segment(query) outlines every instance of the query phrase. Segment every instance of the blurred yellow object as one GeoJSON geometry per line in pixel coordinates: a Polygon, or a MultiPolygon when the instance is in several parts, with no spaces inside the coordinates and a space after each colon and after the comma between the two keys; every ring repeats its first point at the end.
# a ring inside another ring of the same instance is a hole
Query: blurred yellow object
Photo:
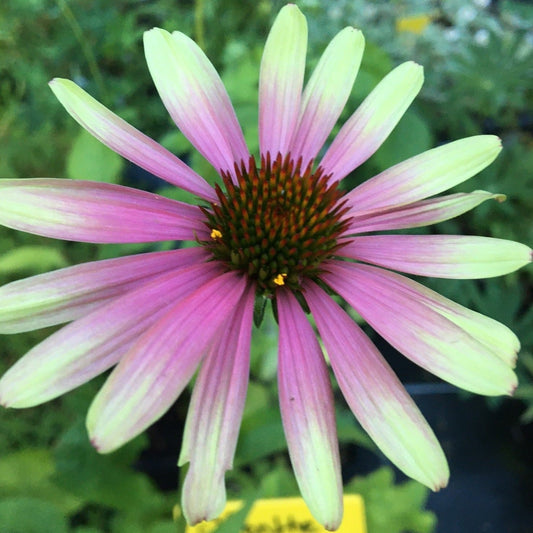
{"type": "MultiPolygon", "coordinates": [[[[311,533],[322,533],[327,531],[315,521],[302,498],[289,498],[261,499],[254,503],[245,521],[245,527],[241,530],[250,533],[269,532],[298,533],[306,532],[311,533]]],[[[367,533],[364,509],[364,503],[362,497],[358,495],[344,495],[344,516],[343,521],[336,533],[367,533]]],[[[186,533],[215,533],[218,526],[232,514],[243,507],[243,501],[229,501],[220,517],[213,521],[201,523],[193,527],[187,526],[186,533]]]]}
{"type": "Polygon", "coordinates": [[[403,32],[408,32],[416,34],[421,34],[424,30],[432,21],[432,17],[426,14],[420,14],[422,15],[409,16],[400,18],[396,20],[396,30],[398,33],[403,32]]]}

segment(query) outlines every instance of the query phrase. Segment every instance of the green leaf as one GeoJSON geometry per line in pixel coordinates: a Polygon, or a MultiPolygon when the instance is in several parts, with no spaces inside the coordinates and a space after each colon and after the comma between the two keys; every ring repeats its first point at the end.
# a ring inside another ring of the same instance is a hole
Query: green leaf
{"type": "Polygon", "coordinates": [[[269,464],[265,466],[269,469],[265,472],[258,472],[260,481],[261,493],[263,498],[276,498],[294,496],[299,494],[298,486],[293,472],[285,459],[276,461],[275,465],[269,464]]]}
{"type": "Polygon", "coordinates": [[[157,194],[171,199],[187,203],[194,205],[198,203],[197,199],[193,194],[178,187],[172,186],[163,186],[157,190],[157,194]]]}
{"type": "Polygon", "coordinates": [[[250,427],[246,424],[241,428],[241,432],[235,460],[236,465],[245,465],[277,452],[284,451],[287,447],[279,413],[274,409],[269,409],[264,411],[261,415],[262,419],[261,424],[255,427],[250,427]]]}
{"type": "Polygon", "coordinates": [[[59,249],[51,246],[29,245],[19,247],[3,254],[0,258],[0,273],[5,274],[20,272],[38,273],[47,271],[51,269],[64,267],[68,264],[66,260],[59,249]]]}
{"type": "Polygon", "coordinates": [[[87,502],[99,504],[131,513],[142,514],[154,508],[161,508],[163,496],[155,489],[147,476],[133,470],[130,466],[137,458],[146,441],[143,436],[132,441],[113,454],[105,455],[98,454],[89,443],[83,421],[81,419],[61,437],[55,449],[55,457],[57,468],[57,473],[54,479],[58,485],[87,502]]]}
{"type": "Polygon", "coordinates": [[[183,529],[181,531],[176,527],[176,523],[170,519],[166,520],[157,519],[139,520],[139,515],[120,512],[113,517],[111,528],[112,533],[182,533],[183,529]]]}
{"type": "Polygon", "coordinates": [[[0,157],[0,177],[3,178],[17,178],[15,170],[11,167],[9,162],[6,157],[0,157]]]}
{"type": "Polygon", "coordinates": [[[160,520],[153,523],[148,529],[148,533],[177,533],[176,524],[171,520],[160,520]]]}
{"type": "Polygon", "coordinates": [[[390,56],[383,48],[372,42],[367,40],[365,44],[365,49],[361,65],[361,69],[374,74],[377,78],[381,79],[387,75],[392,70],[394,65],[390,56]]]}
{"type": "Polygon", "coordinates": [[[67,158],[67,176],[72,179],[97,181],[111,183],[118,183],[124,162],[120,156],[108,148],[83,129],[75,139],[67,158]]]}
{"type": "Polygon", "coordinates": [[[254,493],[248,495],[248,497],[244,499],[244,506],[238,511],[231,515],[218,526],[216,530],[217,533],[232,533],[236,531],[240,531],[256,499],[258,499],[260,495],[260,489],[254,493]]]}
{"type": "Polygon", "coordinates": [[[0,496],[19,496],[34,497],[49,502],[66,514],[70,513],[80,508],[82,504],[81,500],[56,486],[51,480],[55,470],[53,459],[50,451],[45,449],[25,449],[0,457],[0,496]]]}
{"type": "Polygon", "coordinates": [[[50,451],[43,449],[26,449],[1,457],[0,460],[0,489],[3,493],[15,491],[22,487],[26,488],[29,481],[32,485],[41,483],[50,477],[54,471],[54,466],[50,451]]]}
{"type": "Polygon", "coordinates": [[[404,115],[394,130],[373,157],[372,162],[383,170],[431,148],[433,144],[433,137],[430,129],[423,117],[411,108],[404,115]]]}
{"type": "Polygon", "coordinates": [[[272,309],[272,305],[267,305],[260,328],[255,329],[253,341],[251,348],[251,371],[253,375],[266,382],[270,382],[275,381],[277,370],[278,332],[278,327],[275,321],[272,309]]]}
{"type": "Polygon", "coordinates": [[[242,465],[251,463],[259,459],[280,451],[284,451],[287,447],[278,406],[269,405],[269,390],[265,387],[251,383],[248,392],[247,401],[243,418],[235,460],[236,465],[242,465]]]}
{"type": "Polygon", "coordinates": [[[427,488],[414,481],[408,481],[398,485],[394,485],[394,477],[392,469],[388,467],[383,467],[363,478],[356,477],[346,485],[345,492],[360,494],[364,499],[369,533],[402,533],[406,531],[414,533],[430,533],[434,531],[436,524],[436,516],[431,512],[423,509],[429,492],[427,488]]]}
{"type": "Polygon", "coordinates": [[[353,444],[364,447],[374,452],[379,453],[375,444],[367,434],[360,426],[350,411],[337,409],[336,416],[336,421],[338,437],[339,442],[346,444],[353,444]]]}
{"type": "Polygon", "coordinates": [[[533,354],[523,351],[520,355],[520,359],[519,359],[522,365],[528,370],[532,377],[533,379],[533,354]]]}
{"type": "Polygon", "coordinates": [[[355,82],[350,100],[351,104],[348,108],[353,111],[357,106],[393,68],[393,63],[388,53],[383,49],[372,42],[367,40],[365,44],[365,50],[363,56],[361,65],[355,82]]]}
{"type": "Polygon", "coordinates": [[[524,424],[528,424],[533,421],[533,405],[531,405],[522,413],[520,417],[520,421],[524,424]]]}
{"type": "Polygon", "coordinates": [[[7,533],[42,533],[44,529],[56,533],[67,533],[67,522],[60,510],[49,503],[35,498],[22,497],[20,498],[8,498],[0,502],[0,523],[3,531],[7,533]]]}
{"type": "Polygon", "coordinates": [[[160,140],[160,144],[165,148],[170,151],[179,156],[193,152],[195,149],[191,143],[183,133],[177,130],[172,130],[164,135],[160,140]]]}

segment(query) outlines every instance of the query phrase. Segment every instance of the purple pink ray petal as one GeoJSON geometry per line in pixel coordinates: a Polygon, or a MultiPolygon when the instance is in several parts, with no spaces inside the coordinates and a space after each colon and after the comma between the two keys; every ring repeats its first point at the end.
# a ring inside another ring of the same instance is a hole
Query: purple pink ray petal
{"type": "Polygon", "coordinates": [[[110,111],[70,80],[56,78],[50,82],[50,86],[55,95],[72,117],[83,127],[101,142],[130,161],[149,172],[206,200],[212,200],[216,198],[212,187],[200,176],[173,154],[110,111]]]}
{"type": "Polygon", "coordinates": [[[376,235],[352,237],[339,251],[337,255],[412,274],[433,277],[464,279],[474,279],[498,276],[515,271],[530,262],[532,252],[530,248],[520,243],[508,240],[478,236],[444,235],[376,235]]]}
{"type": "Polygon", "coordinates": [[[195,384],[187,417],[179,462],[179,466],[190,463],[182,490],[182,509],[188,523],[193,525],[202,521],[215,519],[224,509],[226,502],[226,494],[224,478],[225,472],[232,468],[234,455],[248,386],[251,332],[255,293],[255,288],[252,284],[247,290],[223,329],[220,341],[214,342],[202,365],[195,384]]]}
{"type": "Polygon", "coordinates": [[[378,149],[392,131],[422,87],[423,79],[423,70],[421,66],[413,62],[407,62],[402,64],[389,73],[376,87],[343,126],[329,147],[320,164],[326,174],[332,174],[332,181],[339,181],[364,162],[378,149]]]}
{"type": "Polygon", "coordinates": [[[165,309],[166,313],[137,339],[112,372],[92,403],[87,416],[87,426],[93,445],[102,453],[111,452],[136,436],[162,416],[177,398],[190,380],[203,357],[218,333],[221,326],[226,323],[245,290],[247,279],[235,272],[228,272],[220,275],[203,285],[185,298],[179,300],[165,309]]]}
{"type": "Polygon", "coordinates": [[[160,319],[179,301],[221,274],[220,267],[213,263],[199,264],[179,269],[163,274],[147,284],[125,294],[84,317],[64,327],[36,346],[6,372],[0,381],[0,402],[7,407],[27,407],[42,403],[58,396],[82,384],[116,364],[141,335],[160,319]]]}
{"type": "Polygon", "coordinates": [[[492,135],[480,135],[454,141],[419,154],[388,169],[361,184],[345,196],[351,205],[363,211],[394,208],[412,203],[440,193],[467,180],[485,168],[496,158],[502,147],[500,139],[492,135]]]}
{"type": "Polygon", "coordinates": [[[77,265],[15,281],[0,287],[0,300],[2,304],[0,311],[0,333],[15,333],[37,329],[78,319],[86,315],[117,297],[121,296],[168,271],[178,271],[193,264],[205,261],[209,256],[203,248],[191,248],[149,253],[91,262],[77,265]]]}
{"type": "Polygon", "coordinates": [[[486,200],[493,199],[502,202],[506,199],[505,195],[492,193],[484,191],[475,191],[471,193],[457,193],[427,200],[418,201],[398,207],[380,208],[366,211],[358,209],[356,204],[346,213],[346,218],[351,218],[348,233],[360,233],[421,227],[441,222],[458,216],[476,207],[486,200]]]}
{"type": "Polygon", "coordinates": [[[408,475],[435,490],[447,485],[449,471],[444,454],[432,430],[392,370],[366,335],[336,302],[314,283],[308,282],[303,291],[327,351],[336,378],[347,402],[361,424],[388,458],[408,475]]]}
{"type": "Polygon", "coordinates": [[[303,92],[299,120],[290,150],[292,157],[297,161],[301,156],[303,161],[302,168],[306,167],[309,161],[315,159],[339,117],[347,101],[360,65],[364,48],[364,38],[361,32],[351,27],[347,27],[336,35],[325,50],[303,92]]]}
{"type": "Polygon", "coordinates": [[[368,265],[333,261],[325,265],[326,271],[320,277],[342,297],[383,337],[393,346],[414,362],[436,375],[460,387],[480,394],[491,395],[511,394],[516,387],[517,379],[508,362],[515,354],[514,346],[503,346],[499,343],[492,350],[488,348],[484,340],[476,338],[476,334],[486,328],[470,329],[468,320],[453,320],[455,305],[447,305],[446,299],[436,294],[432,299],[422,286],[397,274],[368,265]],[[440,311],[439,306],[445,307],[446,311],[440,311]]]}
{"type": "Polygon", "coordinates": [[[8,179],[0,181],[0,223],[11,228],[53,238],[82,242],[103,243],[139,243],[166,240],[193,240],[197,238],[207,238],[208,232],[203,222],[203,215],[197,207],[129,187],[97,182],[38,178],[34,179],[8,179]]]}
{"type": "Polygon", "coordinates": [[[335,425],[334,402],[326,364],[315,334],[295,296],[289,291],[279,290],[277,296],[277,305],[279,321],[278,387],[282,419],[292,465],[303,497],[315,518],[329,530],[334,530],[340,526],[343,510],[339,452],[335,425]]]}
{"type": "Polygon", "coordinates": [[[278,152],[285,154],[289,151],[298,121],[299,116],[305,66],[307,43],[307,23],[305,18],[295,5],[289,4],[280,11],[271,29],[266,42],[261,62],[259,82],[259,141],[261,154],[270,153],[273,158],[277,156],[278,152]]]}
{"type": "Polygon", "coordinates": [[[151,75],[166,108],[178,127],[204,157],[218,170],[233,172],[235,161],[247,160],[249,155],[240,126],[225,88],[213,65],[194,41],[179,31],[171,34],[163,30],[155,28],[144,33],[144,41],[146,58],[151,75]]]}

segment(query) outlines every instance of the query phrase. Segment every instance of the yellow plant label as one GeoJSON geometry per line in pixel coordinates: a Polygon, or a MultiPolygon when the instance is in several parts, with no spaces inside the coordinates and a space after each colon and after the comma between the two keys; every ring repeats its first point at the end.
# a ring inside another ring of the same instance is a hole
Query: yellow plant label
{"type": "MultiPolygon", "coordinates": [[[[254,503],[239,533],[325,533],[326,531],[312,516],[302,498],[261,499],[254,503]]],[[[362,497],[358,495],[344,495],[344,516],[343,521],[336,533],[367,533],[364,511],[364,503],[362,497]]],[[[201,523],[193,527],[187,526],[186,533],[215,533],[218,525],[231,515],[243,507],[242,501],[229,501],[221,516],[216,520],[201,523]]]]}

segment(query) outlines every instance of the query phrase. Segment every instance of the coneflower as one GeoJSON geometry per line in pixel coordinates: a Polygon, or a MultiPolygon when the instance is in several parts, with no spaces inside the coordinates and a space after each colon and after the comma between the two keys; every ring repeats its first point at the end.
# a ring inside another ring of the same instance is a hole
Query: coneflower
{"type": "Polygon", "coordinates": [[[378,350],[332,296],[340,296],[395,348],[432,373],[464,389],[486,395],[512,394],[517,382],[513,367],[520,342],[506,326],[457,304],[390,269],[417,275],[456,278],[481,278],[509,273],[531,261],[531,249],[516,242],[474,236],[370,234],[374,232],[425,226],[454,217],[498,195],[482,191],[435,196],[473,176],[493,161],[502,147],[498,137],[482,135],[453,142],[401,162],[345,194],[337,184],[374,153],[390,133],[423,85],[422,67],[408,61],[384,78],[342,127],[320,161],[314,163],[346,103],[364,52],[362,32],[347,27],[332,40],[303,90],[307,34],[306,19],[294,4],[281,9],[267,40],[261,65],[259,91],[259,159],[250,155],[228,95],[216,71],[200,48],[183,33],[153,29],[144,34],[147,63],[161,98],[177,126],[221,175],[223,184],[214,188],[168,151],[105,108],[72,82],[56,78],[49,85],[70,114],[97,139],[139,166],[198,197],[197,207],[120,185],[58,179],[0,180],[0,224],[52,238],[98,243],[138,243],[165,240],[191,240],[195,247],[87,263],[11,283],[0,289],[0,331],[11,333],[71,322],[29,351],[0,381],[0,402],[7,407],[30,407],[58,396],[114,366],[88,412],[87,425],[92,444],[101,452],[111,452],[150,426],[170,408],[198,369],[179,464],[190,463],[183,492],[182,508],[190,524],[218,517],[227,501],[223,475],[231,468],[246,395],[254,304],[271,300],[279,323],[279,389],[281,413],[291,460],[301,492],[314,516],[329,530],[337,529],[342,519],[342,485],[332,390],[327,366],[315,332],[306,315],[311,312],[339,386],[356,417],[386,456],[408,475],[435,490],[446,485],[449,473],[446,459],[433,432],[378,350]]]}

